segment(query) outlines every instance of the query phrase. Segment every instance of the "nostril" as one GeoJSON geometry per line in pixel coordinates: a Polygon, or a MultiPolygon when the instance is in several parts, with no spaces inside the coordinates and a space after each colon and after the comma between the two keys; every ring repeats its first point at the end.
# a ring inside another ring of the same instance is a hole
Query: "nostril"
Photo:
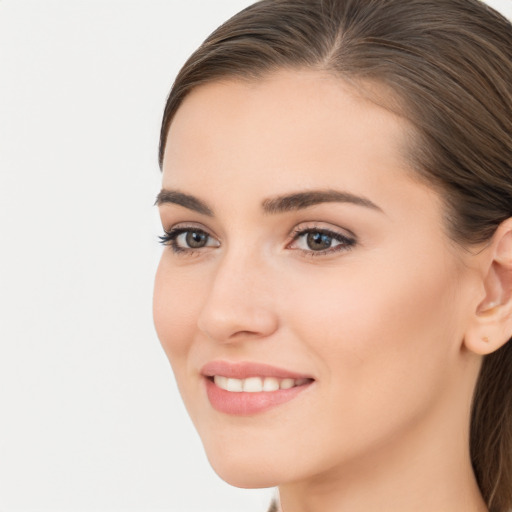
{"type": "Polygon", "coordinates": [[[257,332],[245,330],[244,331],[240,331],[236,332],[230,336],[231,339],[244,338],[257,337],[261,336],[261,334],[257,332]]]}

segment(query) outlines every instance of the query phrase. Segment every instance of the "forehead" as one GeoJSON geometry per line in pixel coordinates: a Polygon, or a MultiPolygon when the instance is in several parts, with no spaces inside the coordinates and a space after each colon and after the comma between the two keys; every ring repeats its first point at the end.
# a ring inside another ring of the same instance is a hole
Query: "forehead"
{"type": "Polygon", "coordinates": [[[406,155],[412,127],[407,121],[372,102],[354,86],[329,74],[313,71],[282,71],[258,80],[250,81],[234,80],[213,82],[194,89],[179,108],[169,130],[164,158],[164,186],[218,187],[222,183],[238,183],[259,191],[264,183],[267,188],[262,194],[288,192],[291,180],[299,187],[331,187],[334,180],[344,187],[351,188],[366,187],[373,188],[393,177],[388,173],[411,173],[406,155]]]}
{"type": "MultiPolygon", "coordinates": [[[[313,135],[315,128],[335,128],[341,138],[344,134],[343,126],[358,117],[358,123],[368,136],[377,135],[381,126],[390,137],[412,131],[414,127],[402,118],[379,105],[386,103],[386,98],[391,98],[391,92],[373,84],[358,82],[351,84],[326,72],[304,70],[300,71],[280,71],[256,80],[242,80],[228,79],[211,82],[192,89],[176,113],[167,135],[167,143],[172,145],[176,138],[189,131],[214,134],[218,128],[256,128],[263,125],[267,128],[283,129],[287,133],[298,135],[301,127],[313,135]]],[[[264,136],[265,132],[260,132],[260,136],[264,136]]]]}

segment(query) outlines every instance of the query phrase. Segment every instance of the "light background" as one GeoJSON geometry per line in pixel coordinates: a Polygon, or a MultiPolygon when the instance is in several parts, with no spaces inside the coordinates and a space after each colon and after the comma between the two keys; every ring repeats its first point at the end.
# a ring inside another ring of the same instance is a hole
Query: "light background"
{"type": "MultiPolygon", "coordinates": [[[[153,329],[151,314],[152,281],[160,252],[156,237],[160,232],[154,201],[160,181],[156,155],[161,114],[171,82],[184,60],[216,26],[252,1],[248,0],[32,0],[0,0],[0,511],[93,511],[260,512],[266,509],[271,491],[243,491],[224,484],[211,470],[178,395],[171,372],[153,329]]],[[[493,0],[488,2],[512,18],[512,0],[493,0]]]]}

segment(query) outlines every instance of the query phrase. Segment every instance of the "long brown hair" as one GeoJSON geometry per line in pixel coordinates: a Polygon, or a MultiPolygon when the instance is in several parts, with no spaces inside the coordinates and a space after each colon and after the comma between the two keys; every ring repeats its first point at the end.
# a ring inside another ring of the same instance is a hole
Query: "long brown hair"
{"type": "MultiPolygon", "coordinates": [[[[374,98],[412,123],[416,131],[410,162],[420,176],[438,189],[444,197],[447,229],[454,241],[467,246],[489,240],[501,222],[512,216],[512,26],[505,18],[478,0],[263,0],[240,12],[215,31],[188,60],[177,77],[166,104],[161,130],[159,160],[162,165],[168,129],[175,113],[188,93],[199,85],[223,78],[256,79],[274,70],[306,68],[329,72],[362,88],[367,84],[381,85],[392,94],[386,98],[374,98]]],[[[489,509],[494,512],[512,511],[512,345],[510,341],[496,352],[485,357],[474,395],[471,425],[470,453],[476,477],[489,509]]]]}

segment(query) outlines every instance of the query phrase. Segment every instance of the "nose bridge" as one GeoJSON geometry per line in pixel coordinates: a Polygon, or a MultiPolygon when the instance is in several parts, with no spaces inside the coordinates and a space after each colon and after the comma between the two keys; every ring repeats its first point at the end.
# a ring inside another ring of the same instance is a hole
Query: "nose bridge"
{"type": "Polygon", "coordinates": [[[220,259],[209,284],[209,291],[200,313],[198,321],[198,328],[210,338],[222,342],[228,342],[247,337],[262,337],[269,336],[277,327],[277,319],[272,302],[270,275],[263,258],[246,246],[227,250],[224,256],[220,259]]]}

